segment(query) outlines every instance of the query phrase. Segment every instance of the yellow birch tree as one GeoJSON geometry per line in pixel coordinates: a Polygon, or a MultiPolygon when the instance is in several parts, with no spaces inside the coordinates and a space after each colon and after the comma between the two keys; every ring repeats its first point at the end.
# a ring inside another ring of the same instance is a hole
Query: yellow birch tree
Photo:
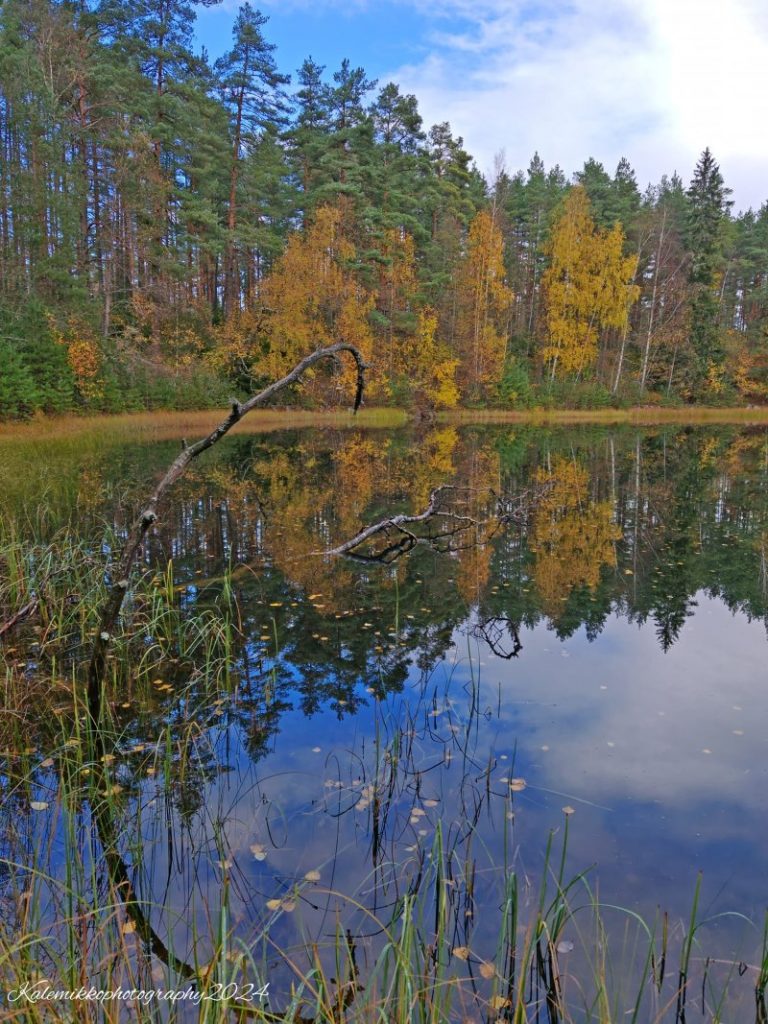
{"type": "Polygon", "coordinates": [[[620,223],[605,232],[597,229],[591,216],[589,199],[584,187],[576,186],[570,190],[554,225],[549,246],[549,265],[542,278],[542,286],[545,293],[547,339],[540,352],[554,380],[555,375],[582,374],[596,361],[600,332],[611,327],[622,333],[627,327],[630,308],[639,295],[639,288],[632,283],[637,267],[637,257],[623,255],[624,235],[620,223]]]}

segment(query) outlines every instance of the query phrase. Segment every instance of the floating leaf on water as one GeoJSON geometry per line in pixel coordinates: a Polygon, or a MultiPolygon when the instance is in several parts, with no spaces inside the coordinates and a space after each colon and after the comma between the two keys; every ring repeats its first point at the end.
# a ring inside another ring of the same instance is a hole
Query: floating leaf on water
{"type": "Polygon", "coordinates": [[[567,805],[562,808],[563,812],[566,816],[569,816],[575,813],[574,808],[569,805],[567,805]]]}
{"type": "Polygon", "coordinates": [[[452,951],[453,956],[463,961],[468,961],[470,954],[470,948],[463,946],[454,947],[452,951]]]}
{"type": "Polygon", "coordinates": [[[53,766],[54,762],[53,758],[49,757],[40,763],[40,768],[48,768],[53,766]]]}
{"type": "Polygon", "coordinates": [[[492,963],[482,962],[479,968],[479,972],[483,978],[490,979],[494,977],[496,973],[495,967],[492,963]]]}
{"type": "Polygon", "coordinates": [[[574,943],[568,940],[564,940],[559,942],[556,948],[557,952],[561,954],[565,954],[571,952],[574,948],[574,943]]]}
{"type": "Polygon", "coordinates": [[[251,844],[250,850],[256,860],[261,861],[265,860],[267,856],[267,852],[265,846],[262,844],[251,844]]]}
{"type": "Polygon", "coordinates": [[[49,805],[47,801],[31,801],[30,804],[31,809],[37,811],[43,811],[47,809],[49,805]]]}
{"type": "Polygon", "coordinates": [[[321,877],[320,872],[316,870],[311,870],[306,872],[304,876],[305,880],[312,882],[318,882],[321,877]]]}
{"type": "Polygon", "coordinates": [[[525,778],[512,778],[509,782],[509,787],[512,792],[519,792],[525,789],[527,785],[525,778]]]}

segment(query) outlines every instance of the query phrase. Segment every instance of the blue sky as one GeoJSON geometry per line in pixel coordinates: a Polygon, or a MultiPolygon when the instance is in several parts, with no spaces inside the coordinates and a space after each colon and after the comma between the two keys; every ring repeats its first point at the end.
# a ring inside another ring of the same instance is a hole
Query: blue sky
{"type": "MultiPolygon", "coordinates": [[[[394,79],[403,91],[416,93],[426,125],[447,119],[487,174],[500,151],[510,172],[526,166],[537,149],[548,166],[558,162],[569,176],[591,155],[612,171],[622,155],[634,166],[641,187],[676,169],[687,182],[700,153],[708,144],[719,162],[737,209],[761,205],[768,197],[768,6],[759,0],[651,0],[639,5],[634,0],[345,0],[255,0],[269,20],[265,35],[276,45],[280,70],[293,72],[309,54],[331,74],[345,56],[381,83],[394,79]]],[[[199,10],[197,39],[215,57],[228,47],[238,0],[225,0],[219,7],[199,10]]]]}

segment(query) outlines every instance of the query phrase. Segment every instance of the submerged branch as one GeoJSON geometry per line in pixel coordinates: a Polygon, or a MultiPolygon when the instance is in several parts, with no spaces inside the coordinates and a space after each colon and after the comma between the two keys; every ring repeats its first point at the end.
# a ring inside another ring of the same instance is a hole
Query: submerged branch
{"type": "Polygon", "coordinates": [[[330,555],[341,555],[348,554],[365,542],[378,534],[391,529],[396,529],[406,534],[406,541],[409,537],[415,542],[418,538],[405,529],[406,525],[424,522],[437,514],[437,503],[442,492],[449,489],[447,484],[434,489],[431,493],[427,508],[421,513],[412,515],[400,514],[387,518],[364,528],[352,538],[338,546],[323,553],[330,555]]]}
{"type": "Polygon", "coordinates": [[[335,556],[345,556],[360,562],[390,563],[411,550],[418,544],[428,544],[439,551],[456,551],[488,543],[500,529],[511,522],[518,521],[536,504],[551,486],[551,481],[522,493],[512,498],[501,498],[491,491],[489,496],[495,500],[496,507],[493,515],[485,518],[476,518],[441,506],[441,499],[446,492],[459,489],[451,485],[441,485],[431,491],[427,507],[420,513],[394,515],[368,525],[347,541],[326,551],[312,553],[335,556]],[[370,554],[356,550],[381,534],[389,540],[385,547],[370,554]],[[437,521],[444,525],[436,532],[417,533],[409,527],[437,521]],[[452,543],[451,538],[470,530],[475,530],[475,538],[462,546],[452,543]],[[399,535],[397,540],[389,539],[392,532],[399,535]]]}

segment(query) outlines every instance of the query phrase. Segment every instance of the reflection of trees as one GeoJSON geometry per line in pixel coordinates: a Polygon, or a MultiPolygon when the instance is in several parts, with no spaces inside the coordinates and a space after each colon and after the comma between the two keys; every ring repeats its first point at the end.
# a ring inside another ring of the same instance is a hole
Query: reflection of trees
{"type": "Polygon", "coordinates": [[[552,484],[535,511],[529,546],[535,557],[534,576],[544,612],[556,620],[564,609],[572,592],[582,585],[592,592],[597,587],[604,566],[616,567],[615,542],[621,538],[621,531],[613,521],[612,502],[591,500],[589,494],[589,473],[574,461],[558,457],[552,461],[551,468],[537,471],[537,479],[552,484]]]}

